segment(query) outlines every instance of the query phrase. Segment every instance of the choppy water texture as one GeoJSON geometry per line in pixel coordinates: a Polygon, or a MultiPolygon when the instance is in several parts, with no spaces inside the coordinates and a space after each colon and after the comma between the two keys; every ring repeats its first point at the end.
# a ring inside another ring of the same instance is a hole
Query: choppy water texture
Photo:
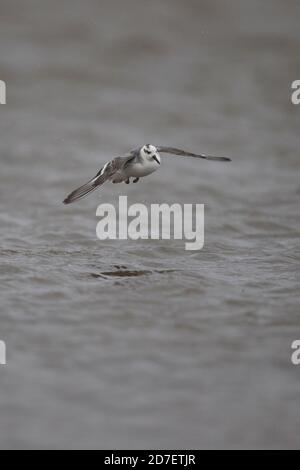
{"type": "Polygon", "coordinates": [[[0,368],[0,444],[2,448],[182,448],[299,447],[300,411],[299,403],[300,369],[291,365],[291,342],[300,337],[299,287],[299,198],[299,138],[300,108],[290,104],[290,84],[299,77],[300,4],[296,1],[180,0],[125,1],[67,0],[1,0],[0,39],[0,77],[8,86],[7,106],[0,106],[1,124],[0,222],[1,226],[0,270],[1,299],[0,312],[0,339],[7,341],[8,365],[0,368]],[[203,252],[185,252],[182,241],[101,242],[96,239],[96,208],[100,201],[116,203],[119,194],[127,194],[130,202],[194,202],[206,204],[206,240],[203,252]],[[142,143],[174,145],[233,158],[231,165],[165,157],[161,170],[137,185],[124,186],[105,185],[102,190],[72,208],[60,204],[68,192],[91,177],[108,159],[142,143]]]}

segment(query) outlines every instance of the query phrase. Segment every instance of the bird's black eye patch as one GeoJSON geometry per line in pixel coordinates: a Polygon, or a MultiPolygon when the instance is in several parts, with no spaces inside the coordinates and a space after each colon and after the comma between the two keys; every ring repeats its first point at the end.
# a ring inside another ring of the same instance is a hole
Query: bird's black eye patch
{"type": "Polygon", "coordinates": [[[151,151],[150,151],[145,148],[144,150],[146,154],[147,153],[149,156],[151,153],[151,151]]]}

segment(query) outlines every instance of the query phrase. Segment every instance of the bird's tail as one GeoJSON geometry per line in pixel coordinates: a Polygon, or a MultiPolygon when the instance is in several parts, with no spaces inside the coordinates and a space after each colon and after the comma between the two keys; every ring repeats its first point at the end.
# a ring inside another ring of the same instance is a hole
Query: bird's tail
{"type": "Polygon", "coordinates": [[[84,185],[75,190],[70,194],[67,197],[63,202],[65,205],[70,204],[76,202],[76,201],[81,199],[90,193],[97,189],[98,185],[99,187],[98,180],[99,178],[97,174],[97,176],[84,185]]]}

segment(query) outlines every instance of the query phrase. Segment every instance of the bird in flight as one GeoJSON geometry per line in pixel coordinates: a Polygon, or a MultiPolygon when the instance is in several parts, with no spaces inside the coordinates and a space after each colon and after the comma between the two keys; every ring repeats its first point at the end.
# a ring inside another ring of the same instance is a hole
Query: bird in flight
{"type": "Polygon", "coordinates": [[[133,183],[137,183],[139,179],[148,175],[156,171],[159,167],[161,163],[160,153],[166,153],[181,156],[205,159],[205,160],[222,161],[227,162],[232,160],[226,157],[218,157],[201,154],[197,154],[176,148],[163,146],[145,145],[136,149],[132,150],[124,156],[120,156],[105,164],[95,177],[84,185],[74,191],[64,200],[64,204],[70,204],[84,197],[95,190],[107,181],[114,183],[120,183],[124,182],[128,185],[133,177],[133,183]]]}

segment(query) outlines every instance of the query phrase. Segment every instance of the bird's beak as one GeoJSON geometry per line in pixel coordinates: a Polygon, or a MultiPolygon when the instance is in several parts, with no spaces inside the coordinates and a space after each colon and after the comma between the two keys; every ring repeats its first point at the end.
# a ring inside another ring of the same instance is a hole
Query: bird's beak
{"type": "Polygon", "coordinates": [[[153,158],[160,166],[160,162],[156,156],[154,154],[153,158]]]}

